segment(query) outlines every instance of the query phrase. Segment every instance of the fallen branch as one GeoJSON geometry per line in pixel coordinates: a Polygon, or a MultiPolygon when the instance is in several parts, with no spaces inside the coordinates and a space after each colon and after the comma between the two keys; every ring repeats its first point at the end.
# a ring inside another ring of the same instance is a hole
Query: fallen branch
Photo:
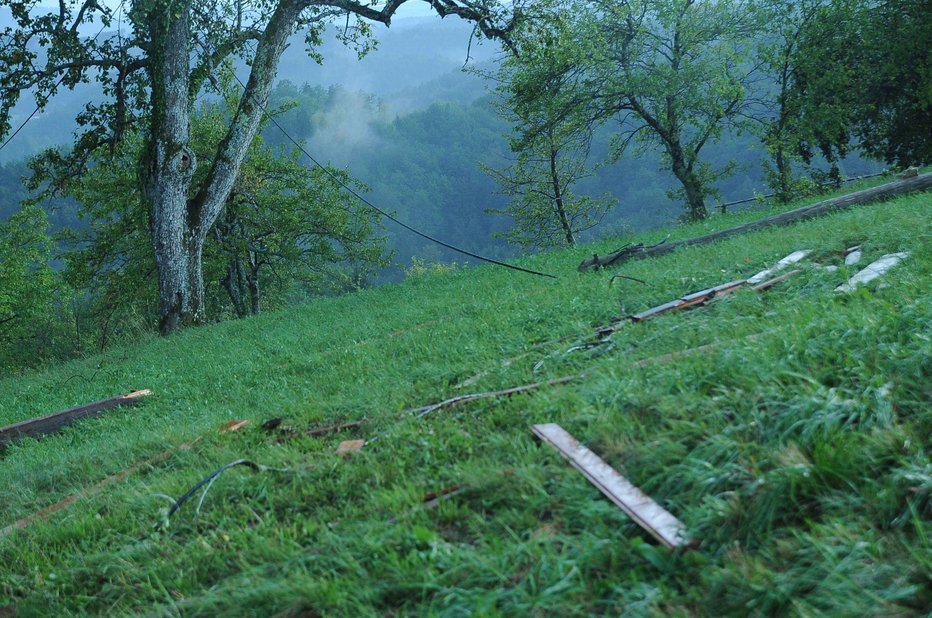
{"type": "Polygon", "coordinates": [[[615,254],[582,262],[577,269],[581,272],[607,266],[620,264],[631,259],[640,259],[668,254],[680,248],[707,244],[734,236],[771,227],[788,225],[827,214],[844,210],[856,206],[900,196],[932,188],[932,172],[911,178],[900,180],[835,198],[711,234],[648,248],[638,246],[626,248],[615,254]]]}
{"type": "Polygon", "coordinates": [[[665,238],[658,243],[652,246],[646,247],[641,243],[634,245],[627,245],[614,251],[606,257],[600,258],[597,254],[593,254],[593,258],[585,261],[580,264],[578,268],[578,272],[584,272],[591,268],[597,270],[601,268],[614,265],[641,254],[647,251],[653,250],[665,245],[670,236],[669,233],[665,238]]]}
{"type": "Polygon", "coordinates": [[[441,408],[450,407],[471,401],[490,398],[507,397],[517,394],[528,392],[544,386],[550,386],[562,384],[584,377],[585,373],[576,375],[566,376],[543,382],[528,384],[503,390],[469,394],[450,398],[433,404],[407,410],[406,413],[413,415],[417,418],[421,418],[441,408]]]}
{"type": "Polygon", "coordinates": [[[333,425],[314,429],[306,431],[306,435],[310,437],[320,437],[340,432],[351,429],[357,429],[367,422],[368,419],[365,418],[360,420],[337,425],[333,425]]]}
{"type": "Polygon", "coordinates": [[[98,415],[105,411],[118,407],[136,405],[142,397],[150,395],[152,391],[146,390],[138,390],[127,394],[73,408],[45,416],[27,420],[0,428],[0,450],[8,444],[24,437],[39,437],[53,433],[78,420],[92,416],[98,415]]]}

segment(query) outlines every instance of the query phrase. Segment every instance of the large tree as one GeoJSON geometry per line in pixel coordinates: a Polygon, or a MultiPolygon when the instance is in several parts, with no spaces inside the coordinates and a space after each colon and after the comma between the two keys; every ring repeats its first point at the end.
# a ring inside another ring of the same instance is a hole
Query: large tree
{"type": "Polygon", "coordinates": [[[688,218],[704,218],[707,214],[705,198],[714,192],[714,181],[730,171],[731,165],[715,168],[702,159],[703,149],[728,131],[741,131],[752,103],[751,88],[757,76],[757,67],[752,61],[752,49],[760,24],[757,13],[746,0],[721,0],[714,2],[690,0],[564,0],[555,36],[530,35],[525,45],[546,47],[549,53],[523,53],[528,61],[514,90],[519,97],[531,100],[548,95],[546,85],[559,77],[571,95],[562,94],[567,116],[581,112],[594,122],[617,121],[620,125],[615,153],[618,157],[629,145],[659,147],[671,172],[680,183],[688,218]]]}
{"type": "MultiPolygon", "coordinates": [[[[11,110],[22,92],[32,92],[40,108],[61,88],[94,78],[104,87],[105,103],[89,104],[79,119],[84,128],[68,161],[80,174],[82,155],[106,143],[117,144],[130,126],[142,126],[146,144],[139,164],[139,181],[147,208],[159,288],[160,332],[169,333],[186,323],[200,323],[205,317],[202,259],[205,241],[229,197],[249,147],[260,126],[281,56],[291,35],[302,30],[312,56],[326,28],[339,17],[341,38],[366,50],[372,23],[389,24],[400,7],[411,0],[368,1],[336,0],[125,0],[115,9],[101,6],[96,0],[62,0],[51,10],[31,1],[17,0],[9,4],[15,24],[0,33],[0,74],[5,75],[0,97],[0,135],[9,132],[11,110]],[[198,174],[198,160],[191,144],[191,119],[196,98],[212,86],[213,73],[224,61],[233,56],[245,57],[249,70],[240,103],[232,116],[204,174],[198,174]],[[87,23],[113,28],[92,38],[80,34],[87,23]]],[[[473,21],[484,36],[503,37],[520,21],[522,5],[486,0],[423,0],[440,16],[454,15],[473,21]]]]}
{"type": "MultiPolygon", "coordinates": [[[[790,60],[793,68],[788,95],[800,104],[795,112],[805,130],[799,145],[800,154],[807,160],[817,153],[829,157],[842,156],[852,147],[860,148],[867,155],[899,166],[920,165],[932,161],[932,51],[929,44],[932,34],[932,14],[928,0],[825,0],[812,3],[811,17],[802,22],[790,60]]],[[[798,12],[801,8],[785,0],[790,11],[798,12]]]]}

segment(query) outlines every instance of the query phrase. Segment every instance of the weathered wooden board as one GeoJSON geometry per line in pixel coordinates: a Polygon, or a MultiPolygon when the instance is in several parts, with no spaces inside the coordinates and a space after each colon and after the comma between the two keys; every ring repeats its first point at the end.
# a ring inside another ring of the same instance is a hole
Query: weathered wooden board
{"type": "Polygon", "coordinates": [[[631,321],[638,322],[667,313],[680,310],[706,302],[720,296],[733,292],[746,284],[746,280],[737,280],[692,293],[664,304],[630,316],[631,321]]]}
{"type": "Polygon", "coordinates": [[[0,428],[0,449],[11,442],[24,437],[39,437],[53,433],[78,420],[92,416],[98,415],[105,411],[122,406],[128,406],[137,404],[141,398],[152,393],[148,390],[138,390],[124,395],[99,401],[59,412],[42,417],[31,419],[0,428]]]}
{"type": "Polygon", "coordinates": [[[629,316],[631,320],[636,322],[645,320],[666,313],[677,310],[683,303],[683,301],[679,299],[674,300],[659,306],[654,307],[643,312],[629,316]]]}
{"type": "Polygon", "coordinates": [[[664,545],[672,549],[693,546],[692,542],[686,538],[685,527],[680,521],[601,459],[600,457],[576,440],[558,424],[550,423],[532,426],[532,431],[542,440],[556,449],[596,487],[639,525],[664,545]]]}
{"type": "Polygon", "coordinates": [[[98,494],[110,485],[124,481],[130,476],[149,466],[153,466],[167,459],[177,452],[183,450],[188,450],[202,438],[198,437],[191,441],[183,444],[176,448],[168,449],[154,456],[112,475],[105,478],[92,486],[70,495],[51,505],[16,521],[0,530],[0,540],[17,530],[24,529],[35,520],[48,518],[53,514],[63,510],[75,502],[98,494]]]}
{"type": "Polygon", "coordinates": [[[799,262],[810,254],[812,250],[800,250],[792,253],[781,259],[773,266],[756,274],[748,279],[748,283],[752,284],[756,284],[764,281],[770,277],[775,273],[784,269],[788,266],[799,262]]]}
{"type": "Polygon", "coordinates": [[[752,287],[751,289],[758,292],[766,290],[781,282],[799,274],[803,272],[801,269],[795,269],[784,274],[762,282],[752,287]]]}
{"type": "Polygon", "coordinates": [[[867,283],[883,275],[901,261],[908,257],[908,252],[901,252],[899,253],[889,254],[882,257],[869,265],[852,277],[844,284],[838,286],[834,291],[841,292],[849,292],[854,290],[858,285],[867,283]]]}
{"type": "Polygon", "coordinates": [[[702,245],[773,226],[787,225],[861,205],[892,198],[918,191],[926,191],[932,189],[932,173],[926,173],[913,178],[899,180],[872,188],[852,193],[725,230],[694,238],[664,244],[651,248],[643,248],[633,252],[630,247],[616,255],[605,256],[596,264],[590,259],[581,263],[577,269],[582,271],[609,265],[615,266],[629,260],[661,256],[685,247],[702,245]]]}

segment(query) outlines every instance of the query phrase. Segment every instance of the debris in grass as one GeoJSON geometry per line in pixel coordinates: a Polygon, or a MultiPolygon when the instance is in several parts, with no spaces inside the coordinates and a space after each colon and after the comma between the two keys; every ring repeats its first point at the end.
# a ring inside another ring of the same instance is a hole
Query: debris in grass
{"type": "Polygon", "coordinates": [[[264,421],[261,425],[262,428],[266,430],[273,430],[278,428],[284,422],[284,418],[278,417],[264,421]]]}
{"type": "Polygon", "coordinates": [[[634,245],[629,244],[617,249],[604,258],[600,258],[597,254],[593,254],[593,259],[582,262],[577,268],[579,272],[585,272],[591,268],[597,270],[604,267],[612,265],[661,246],[665,244],[670,237],[669,233],[667,236],[658,243],[652,246],[646,247],[641,243],[634,245]]]}
{"type": "Polygon", "coordinates": [[[105,411],[124,406],[132,406],[137,404],[141,398],[151,394],[150,390],[144,389],[62,411],[48,415],[23,421],[0,428],[0,450],[9,443],[23,437],[40,437],[53,433],[78,420],[92,416],[96,416],[105,411]]]}
{"type": "Polygon", "coordinates": [[[424,507],[429,509],[436,508],[440,503],[464,492],[465,488],[461,486],[454,486],[450,487],[447,487],[435,492],[428,492],[423,499],[424,507]]]}
{"type": "Polygon", "coordinates": [[[416,418],[421,418],[439,409],[456,405],[470,401],[489,398],[495,398],[522,393],[537,389],[543,386],[550,386],[562,384],[571,381],[582,378],[585,374],[580,374],[553,379],[545,382],[538,382],[502,390],[463,395],[451,398],[432,404],[412,409],[406,411],[406,413],[415,415],[416,418]]]}
{"type": "Polygon", "coordinates": [[[908,256],[909,252],[899,252],[885,255],[851,277],[848,282],[835,288],[835,292],[851,292],[860,284],[865,284],[883,275],[908,256]]]}
{"type": "Polygon", "coordinates": [[[771,275],[784,269],[788,266],[799,262],[810,254],[812,250],[800,250],[792,253],[781,259],[773,266],[756,274],[747,280],[749,284],[756,284],[762,282],[771,277],[771,275]]]}
{"type": "Polygon", "coordinates": [[[853,247],[849,248],[845,251],[844,262],[845,266],[851,266],[858,263],[862,257],[862,253],[861,246],[860,245],[853,247]]]}
{"type": "Polygon", "coordinates": [[[650,285],[646,281],[633,277],[619,274],[615,274],[617,275],[612,276],[609,282],[609,287],[611,287],[616,279],[624,279],[633,281],[639,283],[643,285],[650,285]]]}
{"type": "Polygon", "coordinates": [[[174,503],[162,519],[158,527],[165,530],[168,526],[170,518],[182,505],[202,487],[205,487],[195,511],[198,515],[207,494],[216,480],[222,473],[231,468],[242,465],[250,468],[255,472],[273,471],[284,473],[290,471],[286,469],[272,468],[244,459],[240,459],[224,465],[219,468],[193,486],[179,498],[174,503]]]}
{"type": "Polygon", "coordinates": [[[249,424],[248,420],[243,419],[241,420],[233,420],[223,424],[219,428],[220,432],[223,433],[235,432],[249,424]]]}
{"type": "Polygon", "coordinates": [[[336,455],[344,457],[352,453],[360,451],[365,445],[367,441],[360,439],[355,440],[347,440],[340,443],[337,448],[336,455]]]}
{"type": "Polygon", "coordinates": [[[313,429],[307,431],[306,435],[310,437],[320,437],[352,429],[357,429],[367,422],[366,417],[357,421],[350,422],[337,425],[326,426],[313,429]]]}
{"type": "Polygon", "coordinates": [[[747,280],[736,280],[717,286],[686,295],[680,298],[637,314],[631,315],[630,320],[636,322],[642,321],[662,314],[680,310],[705,303],[719,297],[730,293],[738,289],[747,283],[747,280]]]}
{"type": "MultiPolygon", "coordinates": [[[[421,504],[417,507],[425,509],[432,509],[437,508],[439,504],[465,492],[467,488],[463,486],[447,487],[435,492],[433,491],[426,493],[421,504]]],[[[414,508],[397,517],[390,517],[386,523],[391,524],[397,523],[401,517],[402,518],[414,511],[414,508]]]]}
{"type": "Polygon", "coordinates": [[[803,272],[801,269],[795,269],[784,274],[763,282],[756,285],[752,286],[752,290],[757,292],[764,291],[777,284],[803,272]]]}
{"type": "Polygon", "coordinates": [[[559,452],[596,487],[639,525],[665,546],[672,549],[693,547],[697,544],[687,538],[684,525],[676,518],[616,471],[588,448],[582,445],[558,424],[551,423],[532,426],[532,431],[543,441],[547,443],[559,452]]]}

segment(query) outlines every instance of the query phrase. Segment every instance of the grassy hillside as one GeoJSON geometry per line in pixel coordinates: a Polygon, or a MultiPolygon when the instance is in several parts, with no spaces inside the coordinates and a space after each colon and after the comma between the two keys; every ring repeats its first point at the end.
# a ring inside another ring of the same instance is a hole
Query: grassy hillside
{"type": "MultiPolygon", "coordinates": [[[[309,304],[297,310],[187,332],[0,382],[0,425],[138,388],[155,392],[142,406],[80,423],[54,437],[19,442],[0,458],[0,528],[160,453],[172,451],[62,511],[0,539],[0,603],[20,616],[80,613],[183,615],[664,615],[920,616],[932,605],[932,342],[932,206],[927,193],[627,265],[615,271],[582,275],[574,270],[579,260],[614,249],[620,241],[526,258],[522,264],[561,275],[556,282],[482,266],[309,304]],[[557,421],[682,520],[702,547],[679,555],[658,546],[554,451],[533,439],[530,424],[557,421]],[[761,294],[745,289],[704,307],[629,325],[613,335],[610,345],[578,350],[598,325],[702,288],[749,276],[798,248],[815,251],[803,273],[761,294]],[[832,290],[857,269],[839,264],[845,246],[864,245],[864,265],[883,254],[909,250],[910,257],[877,284],[843,296],[832,290]],[[491,390],[581,373],[585,378],[522,395],[467,403],[415,419],[404,410],[467,392],[491,390]],[[217,479],[196,515],[197,494],[164,525],[168,503],[220,466],[242,458],[285,471],[232,468],[217,479]],[[317,438],[306,429],[366,418],[363,428],[317,438]],[[341,439],[379,438],[345,460],[333,454],[341,439]],[[636,362],[712,343],[717,345],[673,362],[636,362]],[[424,498],[452,487],[460,491],[431,509],[424,498]],[[293,431],[260,429],[261,421],[280,416],[293,431]],[[234,433],[220,433],[220,424],[246,418],[252,424],[234,433]],[[609,281],[615,272],[649,282],[609,281]],[[841,265],[835,273],[812,263],[841,265]]],[[[677,237],[696,235],[759,215],[745,213],[675,230],[677,237]]]]}

